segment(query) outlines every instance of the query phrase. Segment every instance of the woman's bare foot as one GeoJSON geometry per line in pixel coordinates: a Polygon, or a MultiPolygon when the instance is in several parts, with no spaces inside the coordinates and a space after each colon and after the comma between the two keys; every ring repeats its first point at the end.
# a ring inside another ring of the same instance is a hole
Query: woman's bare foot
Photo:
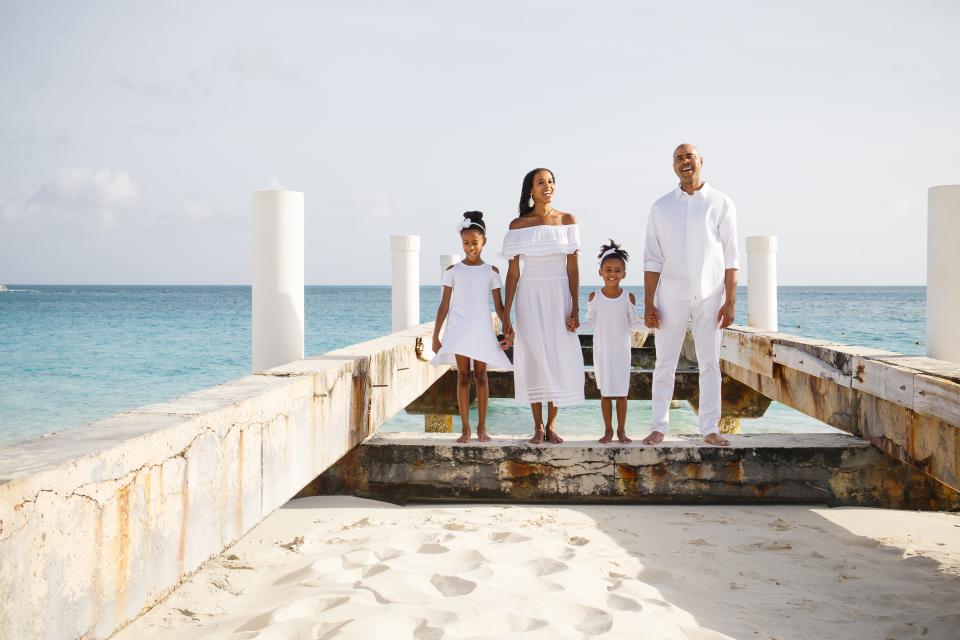
{"type": "Polygon", "coordinates": [[[542,426],[538,425],[535,430],[533,437],[529,441],[530,443],[535,444],[542,444],[546,435],[542,426]]]}
{"type": "Polygon", "coordinates": [[[717,446],[729,446],[730,442],[726,439],[719,435],[719,433],[710,433],[704,436],[704,442],[717,446]]]}
{"type": "Polygon", "coordinates": [[[613,438],[613,432],[612,428],[606,428],[604,434],[598,441],[599,443],[603,444],[607,444],[611,442],[613,438]]]}
{"type": "Polygon", "coordinates": [[[455,442],[461,443],[465,443],[469,442],[471,435],[471,430],[468,428],[464,428],[462,435],[455,442]]]}
{"type": "Polygon", "coordinates": [[[551,427],[547,427],[546,432],[546,438],[550,443],[555,444],[559,444],[565,442],[556,432],[555,428],[551,427]]]}
{"type": "Polygon", "coordinates": [[[658,444],[662,442],[664,438],[664,433],[657,431],[651,431],[651,433],[640,442],[645,445],[654,445],[658,444]]]}
{"type": "Polygon", "coordinates": [[[477,435],[477,439],[481,442],[488,442],[492,439],[487,435],[485,426],[478,426],[477,435]]]}
{"type": "Polygon", "coordinates": [[[628,444],[632,442],[632,439],[627,436],[624,430],[618,429],[617,434],[617,438],[620,443],[624,444],[628,444]]]}

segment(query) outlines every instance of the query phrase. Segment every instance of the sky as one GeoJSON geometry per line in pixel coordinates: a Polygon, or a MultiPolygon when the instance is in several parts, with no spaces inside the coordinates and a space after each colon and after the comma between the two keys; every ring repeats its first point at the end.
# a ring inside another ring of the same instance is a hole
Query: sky
{"type": "Polygon", "coordinates": [[[440,254],[459,252],[458,224],[463,210],[484,210],[490,234],[484,256],[496,265],[503,234],[517,211],[522,176],[532,167],[549,166],[558,178],[554,206],[578,216],[583,237],[582,284],[599,284],[594,257],[605,238],[613,237],[638,258],[625,283],[639,285],[645,223],[652,201],[676,186],[670,156],[677,143],[690,142],[701,148],[706,181],[736,201],[741,252],[749,235],[777,235],[779,282],[784,285],[917,285],[925,283],[927,188],[960,182],[960,2],[735,1],[686,3],[548,0],[393,2],[346,1],[98,2],[3,0],[0,9],[0,282],[23,284],[247,284],[251,277],[251,191],[278,187],[305,192],[306,284],[388,284],[390,234],[421,235],[421,282],[438,283],[440,254]]]}

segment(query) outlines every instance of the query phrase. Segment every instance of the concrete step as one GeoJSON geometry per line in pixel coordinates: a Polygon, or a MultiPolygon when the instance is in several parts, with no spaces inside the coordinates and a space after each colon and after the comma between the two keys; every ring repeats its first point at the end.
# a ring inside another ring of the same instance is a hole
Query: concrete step
{"type": "Polygon", "coordinates": [[[488,443],[456,444],[456,434],[381,433],[363,442],[307,487],[301,495],[347,494],[402,504],[411,501],[476,501],[545,503],[813,503],[917,509],[960,509],[960,493],[885,455],[863,440],[844,434],[756,434],[728,436],[733,446],[723,448],[707,445],[697,436],[671,436],[658,446],[597,444],[595,436],[567,436],[563,445],[528,445],[526,436],[498,436],[488,443]]]}

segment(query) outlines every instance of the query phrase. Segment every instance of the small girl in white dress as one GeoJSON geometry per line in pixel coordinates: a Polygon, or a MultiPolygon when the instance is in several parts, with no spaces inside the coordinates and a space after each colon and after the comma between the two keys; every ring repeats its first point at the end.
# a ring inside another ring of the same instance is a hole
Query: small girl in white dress
{"type": "Polygon", "coordinates": [[[511,346],[509,337],[499,344],[495,334],[488,303],[491,294],[495,310],[502,323],[504,318],[504,309],[500,291],[502,286],[498,268],[481,261],[481,251],[486,242],[486,230],[482,212],[465,212],[459,230],[465,255],[464,260],[448,268],[443,275],[442,297],[437,314],[433,339],[433,350],[436,355],[431,361],[432,365],[456,365],[458,381],[458,404],[462,425],[462,435],[456,442],[464,443],[469,441],[471,434],[469,418],[471,366],[472,362],[477,391],[478,411],[477,438],[482,442],[490,441],[485,424],[488,399],[487,365],[502,369],[511,369],[512,365],[503,351],[511,346]],[[440,329],[446,319],[446,326],[441,340],[440,329]]]}
{"type": "Polygon", "coordinates": [[[592,327],[594,332],[593,345],[594,366],[597,385],[601,394],[601,409],[605,427],[605,432],[599,443],[609,443],[613,440],[612,417],[612,402],[615,397],[618,424],[617,437],[620,443],[631,443],[625,432],[625,426],[631,367],[631,330],[644,330],[644,323],[636,314],[636,301],[634,295],[623,290],[619,285],[626,275],[626,264],[630,255],[611,239],[609,244],[603,245],[599,257],[599,273],[604,283],[603,289],[589,293],[586,326],[592,327]]]}

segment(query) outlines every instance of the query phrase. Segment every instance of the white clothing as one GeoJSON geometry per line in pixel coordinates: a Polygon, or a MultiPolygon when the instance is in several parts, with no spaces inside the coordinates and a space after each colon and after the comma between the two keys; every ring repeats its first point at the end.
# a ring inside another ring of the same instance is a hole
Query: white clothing
{"type": "Polygon", "coordinates": [[[655,332],[656,362],[652,383],[652,430],[666,434],[668,429],[670,403],[673,397],[676,368],[689,323],[692,318],[692,329],[699,371],[699,429],[702,435],[718,432],[718,423],[721,416],[721,374],[719,362],[719,355],[722,332],[718,328],[717,318],[718,312],[724,301],[724,294],[699,301],[681,300],[659,297],[656,305],[660,318],[660,327],[655,332]]]}
{"type": "Polygon", "coordinates": [[[445,328],[441,338],[441,349],[429,363],[433,365],[456,365],[455,354],[485,363],[491,368],[510,369],[512,365],[499,345],[493,326],[489,304],[491,291],[502,288],[500,276],[489,263],[473,266],[460,262],[443,272],[442,286],[453,288],[445,328]]]}
{"type": "Polygon", "coordinates": [[[582,326],[593,330],[593,359],[597,385],[602,397],[624,397],[628,396],[631,366],[631,331],[644,329],[643,321],[637,316],[635,306],[630,300],[628,291],[622,289],[618,298],[608,298],[599,290],[595,292],[593,300],[588,302],[586,322],[582,326]]]}
{"type": "Polygon", "coordinates": [[[653,205],[648,220],[644,256],[644,271],[661,273],[656,296],[677,300],[699,301],[723,293],[725,269],[739,269],[739,256],[736,232],[736,210],[731,198],[705,184],[691,196],[679,188],[659,198],[653,205]]]}
{"type": "Polygon", "coordinates": [[[510,259],[520,256],[522,269],[516,295],[516,312],[514,352],[514,382],[516,399],[523,403],[551,402],[558,406],[581,404],[584,400],[584,369],[582,352],[577,334],[567,330],[565,322],[572,311],[573,305],[566,267],[568,254],[578,253],[580,246],[578,225],[540,225],[521,229],[509,230],[504,239],[501,256],[510,259]]]}

